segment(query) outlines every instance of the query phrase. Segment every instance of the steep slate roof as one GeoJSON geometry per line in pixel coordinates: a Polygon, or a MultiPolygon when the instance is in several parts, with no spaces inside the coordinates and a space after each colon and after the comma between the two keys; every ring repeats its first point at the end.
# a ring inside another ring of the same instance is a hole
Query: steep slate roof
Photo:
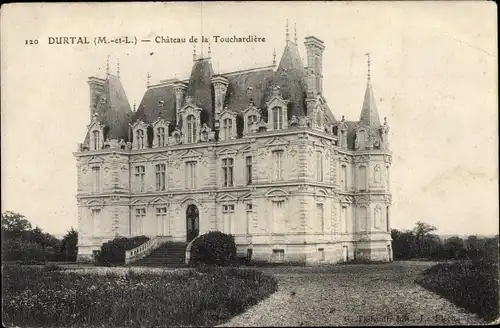
{"type": "Polygon", "coordinates": [[[368,81],[365,93],[364,100],[360,117],[360,121],[372,128],[372,131],[378,130],[381,126],[377,108],[373,90],[369,79],[368,81]]]}
{"type": "Polygon", "coordinates": [[[154,122],[159,117],[164,118],[174,124],[176,118],[175,109],[176,104],[174,88],[172,84],[168,85],[148,88],[136,112],[133,117],[133,121],[140,119],[148,123],[154,122]]]}
{"type": "MultiPolygon", "coordinates": [[[[298,49],[297,45],[291,42],[287,42],[287,44],[282,55],[279,65],[274,77],[273,83],[280,86],[281,92],[283,98],[289,100],[288,115],[290,119],[292,115],[299,116],[304,116],[307,112],[305,102],[307,88],[305,83],[306,73],[298,49]]],[[[268,89],[266,94],[266,98],[270,95],[272,91],[268,89]]]]}
{"type": "MultiPolygon", "coordinates": [[[[95,111],[98,115],[98,120],[100,123],[105,125],[105,129],[107,132],[106,139],[121,139],[128,140],[128,124],[133,113],[131,110],[125,91],[118,77],[113,75],[108,75],[104,81],[103,79],[103,92],[96,94],[96,106],[95,111]]],[[[88,131],[84,142],[89,143],[88,131]]]]}
{"type": "Polygon", "coordinates": [[[208,58],[206,58],[197,60],[193,66],[190,77],[187,90],[186,95],[193,97],[193,103],[202,109],[201,116],[201,124],[208,122],[211,126],[213,122],[213,97],[211,80],[214,74],[212,66],[208,58]]]}
{"type": "Polygon", "coordinates": [[[265,95],[267,91],[272,84],[272,81],[275,73],[273,69],[269,68],[268,69],[256,71],[246,71],[236,74],[225,74],[229,82],[228,88],[226,93],[225,104],[228,108],[237,112],[241,112],[249,107],[250,101],[251,99],[257,107],[264,108],[266,100],[265,95]],[[252,88],[251,92],[247,89],[250,87],[252,88]]]}

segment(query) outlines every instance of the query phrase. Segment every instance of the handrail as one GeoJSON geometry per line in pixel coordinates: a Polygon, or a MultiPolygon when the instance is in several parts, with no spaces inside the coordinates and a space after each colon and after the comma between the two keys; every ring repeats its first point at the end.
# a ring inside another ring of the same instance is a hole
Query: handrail
{"type": "Polygon", "coordinates": [[[133,249],[125,251],[125,264],[128,264],[138,260],[148,255],[153,251],[160,247],[164,243],[170,240],[172,237],[162,236],[155,236],[153,238],[133,249]]]}

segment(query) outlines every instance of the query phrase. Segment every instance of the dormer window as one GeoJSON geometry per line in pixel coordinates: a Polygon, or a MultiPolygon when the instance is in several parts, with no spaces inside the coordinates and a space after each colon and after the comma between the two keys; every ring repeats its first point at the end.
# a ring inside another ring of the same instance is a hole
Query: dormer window
{"type": "Polygon", "coordinates": [[[144,130],[140,129],[136,131],[137,147],[139,149],[143,149],[145,147],[144,136],[144,130]]]}
{"type": "Polygon", "coordinates": [[[174,139],[175,137],[175,143],[178,144],[179,144],[181,140],[180,139],[180,134],[175,134],[174,139]]]}
{"type": "Polygon", "coordinates": [[[197,134],[196,127],[196,119],[194,115],[189,115],[187,118],[187,141],[188,143],[192,143],[196,142],[196,132],[197,134]]]}
{"type": "Polygon", "coordinates": [[[92,133],[93,137],[93,150],[99,150],[100,144],[100,134],[98,130],[94,130],[92,133]]]}
{"type": "Polygon", "coordinates": [[[223,120],[222,131],[223,136],[224,140],[228,140],[232,138],[232,129],[233,123],[232,119],[228,118],[227,118],[223,120]]]}
{"type": "Polygon", "coordinates": [[[283,120],[284,122],[283,108],[281,107],[275,107],[272,109],[273,121],[273,129],[277,130],[278,129],[283,129],[283,120]]]}
{"type": "Polygon", "coordinates": [[[248,115],[247,124],[247,131],[251,131],[251,128],[252,124],[257,123],[257,116],[255,115],[250,115],[249,117],[248,115]]]}
{"type": "Polygon", "coordinates": [[[164,147],[166,143],[166,139],[165,128],[163,127],[158,127],[156,131],[157,139],[157,146],[160,147],[164,147]]]}

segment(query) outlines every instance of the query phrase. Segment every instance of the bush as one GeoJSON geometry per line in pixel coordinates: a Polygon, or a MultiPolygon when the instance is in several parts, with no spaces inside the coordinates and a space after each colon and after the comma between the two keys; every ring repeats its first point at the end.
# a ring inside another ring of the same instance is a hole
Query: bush
{"type": "Polygon", "coordinates": [[[189,264],[192,266],[207,265],[217,265],[221,266],[233,264],[236,260],[236,245],[234,240],[234,236],[217,231],[212,231],[200,236],[192,242],[189,264]]]}
{"type": "Polygon", "coordinates": [[[100,265],[108,265],[125,264],[125,251],[133,249],[148,241],[150,239],[145,236],[137,236],[132,238],[120,237],[114,239],[103,244],[100,250],[96,256],[96,263],[100,265]]]}
{"type": "Polygon", "coordinates": [[[2,261],[15,261],[19,262],[23,264],[34,264],[47,261],[47,253],[45,249],[39,244],[35,242],[28,241],[20,239],[10,239],[2,242],[2,261]]]}
{"type": "Polygon", "coordinates": [[[484,258],[482,261],[458,261],[454,263],[444,263],[436,265],[424,271],[422,276],[417,278],[416,282],[428,289],[448,299],[457,305],[477,314],[486,320],[490,321],[496,319],[499,314],[498,262],[484,258]]]}

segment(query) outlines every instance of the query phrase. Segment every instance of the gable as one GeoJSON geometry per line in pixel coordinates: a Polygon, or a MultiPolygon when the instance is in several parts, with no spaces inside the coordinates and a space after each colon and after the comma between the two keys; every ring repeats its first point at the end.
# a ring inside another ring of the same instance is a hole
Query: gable
{"type": "Polygon", "coordinates": [[[275,146],[286,146],[290,143],[284,139],[280,137],[274,137],[272,140],[268,141],[265,145],[266,147],[275,146]]]}
{"type": "Polygon", "coordinates": [[[232,195],[227,193],[222,193],[224,194],[220,194],[217,198],[217,201],[237,201],[237,197],[236,197],[232,195]]]}
{"type": "Polygon", "coordinates": [[[162,197],[158,197],[149,202],[150,205],[164,205],[168,203],[167,200],[162,197]]]}
{"type": "Polygon", "coordinates": [[[93,157],[89,158],[87,163],[90,164],[100,164],[104,163],[104,159],[102,157],[96,156],[91,156],[93,157]]]}
{"type": "Polygon", "coordinates": [[[143,201],[139,199],[137,199],[133,200],[130,204],[132,206],[146,206],[147,204],[143,201]]]}
{"type": "Polygon", "coordinates": [[[132,163],[145,162],[149,161],[147,160],[149,159],[141,155],[137,156],[135,156],[131,157],[130,162],[132,163]]]}
{"type": "Polygon", "coordinates": [[[238,150],[238,152],[249,152],[253,151],[251,145],[247,145],[243,147],[238,150]]]}
{"type": "Polygon", "coordinates": [[[183,153],[179,155],[179,158],[184,158],[201,157],[203,154],[195,150],[191,149],[187,150],[183,153]]]}
{"type": "Polygon", "coordinates": [[[227,147],[217,152],[217,155],[227,155],[231,154],[232,155],[237,153],[237,150],[227,147]]]}
{"type": "Polygon", "coordinates": [[[156,154],[149,158],[149,161],[164,161],[168,159],[168,156],[165,155],[161,153],[157,153],[159,154],[156,154]]]}

